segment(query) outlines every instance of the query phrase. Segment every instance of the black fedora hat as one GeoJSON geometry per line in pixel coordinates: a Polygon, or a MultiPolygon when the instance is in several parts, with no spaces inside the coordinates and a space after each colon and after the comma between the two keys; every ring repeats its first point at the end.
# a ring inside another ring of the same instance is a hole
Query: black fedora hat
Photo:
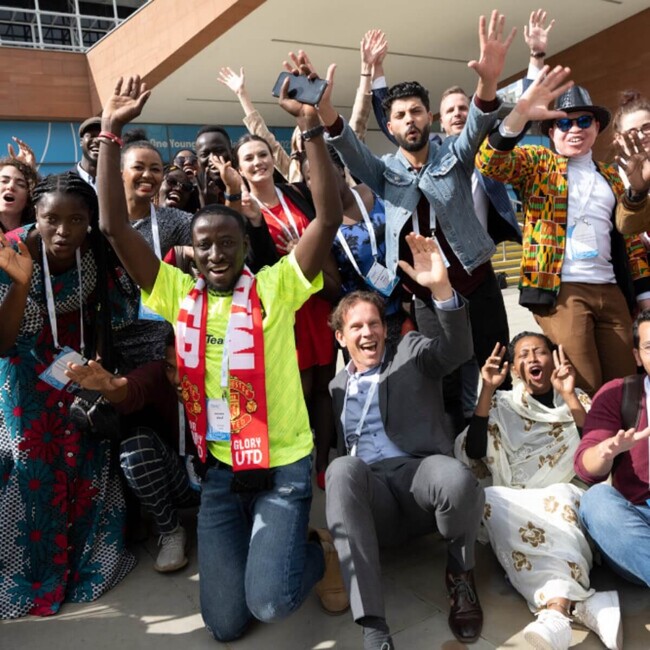
{"type": "MultiPolygon", "coordinates": [[[[599,124],[599,132],[602,132],[608,125],[611,119],[611,114],[609,110],[601,106],[593,105],[591,98],[587,90],[580,86],[574,85],[556,99],[554,105],[554,110],[563,111],[567,113],[584,111],[592,113],[595,117],[599,124]]],[[[548,136],[549,129],[553,126],[555,120],[544,120],[541,124],[541,130],[543,134],[548,136]]]]}

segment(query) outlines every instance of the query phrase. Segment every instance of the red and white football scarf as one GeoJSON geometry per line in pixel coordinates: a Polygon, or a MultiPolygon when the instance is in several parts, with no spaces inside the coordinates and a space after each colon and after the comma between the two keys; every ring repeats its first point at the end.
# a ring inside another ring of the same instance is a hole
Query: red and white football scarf
{"type": "MultiPolygon", "coordinates": [[[[245,266],[234,288],[222,364],[227,364],[230,408],[231,448],[233,471],[269,469],[269,449],[264,356],[264,345],[261,303],[257,292],[255,276],[245,266]]],[[[200,275],[196,284],[182,302],[177,322],[176,345],[178,367],[182,396],[190,429],[200,460],[205,463],[207,458],[206,436],[208,427],[205,376],[208,294],[204,277],[200,275]]]]}

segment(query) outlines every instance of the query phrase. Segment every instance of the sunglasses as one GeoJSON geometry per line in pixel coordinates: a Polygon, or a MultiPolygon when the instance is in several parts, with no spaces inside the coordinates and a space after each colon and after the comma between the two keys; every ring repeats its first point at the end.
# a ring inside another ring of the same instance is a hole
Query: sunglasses
{"type": "Polygon", "coordinates": [[[198,160],[199,159],[195,156],[177,156],[173,159],[177,164],[181,166],[187,163],[192,164],[196,164],[198,160]]]}
{"type": "Polygon", "coordinates": [[[588,129],[592,124],[594,120],[594,115],[584,115],[574,119],[568,118],[561,118],[556,120],[555,123],[556,128],[565,133],[569,131],[575,123],[580,129],[588,129]]]}
{"type": "Polygon", "coordinates": [[[184,191],[188,192],[192,190],[194,186],[191,182],[187,181],[180,181],[176,179],[170,177],[166,177],[165,181],[170,188],[174,188],[179,187],[184,191]]]}

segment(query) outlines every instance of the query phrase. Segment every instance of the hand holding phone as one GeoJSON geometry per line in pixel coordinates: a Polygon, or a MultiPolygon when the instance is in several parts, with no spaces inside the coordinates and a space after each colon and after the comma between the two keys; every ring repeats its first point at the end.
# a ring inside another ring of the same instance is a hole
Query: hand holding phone
{"type": "Polygon", "coordinates": [[[328,84],[327,80],[318,78],[311,80],[307,77],[303,75],[297,75],[286,71],[280,73],[272,91],[273,96],[279,97],[281,89],[286,79],[289,78],[288,97],[304,104],[317,105],[321,99],[328,84]]]}

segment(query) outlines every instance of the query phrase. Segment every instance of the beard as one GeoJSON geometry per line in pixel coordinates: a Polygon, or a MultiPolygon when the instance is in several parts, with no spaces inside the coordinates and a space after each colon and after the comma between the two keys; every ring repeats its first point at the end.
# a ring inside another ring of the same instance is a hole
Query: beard
{"type": "Polygon", "coordinates": [[[430,132],[430,126],[428,123],[422,130],[413,128],[419,132],[419,139],[412,141],[400,136],[393,134],[393,135],[398,145],[407,152],[416,152],[420,151],[428,144],[430,132]]]}

